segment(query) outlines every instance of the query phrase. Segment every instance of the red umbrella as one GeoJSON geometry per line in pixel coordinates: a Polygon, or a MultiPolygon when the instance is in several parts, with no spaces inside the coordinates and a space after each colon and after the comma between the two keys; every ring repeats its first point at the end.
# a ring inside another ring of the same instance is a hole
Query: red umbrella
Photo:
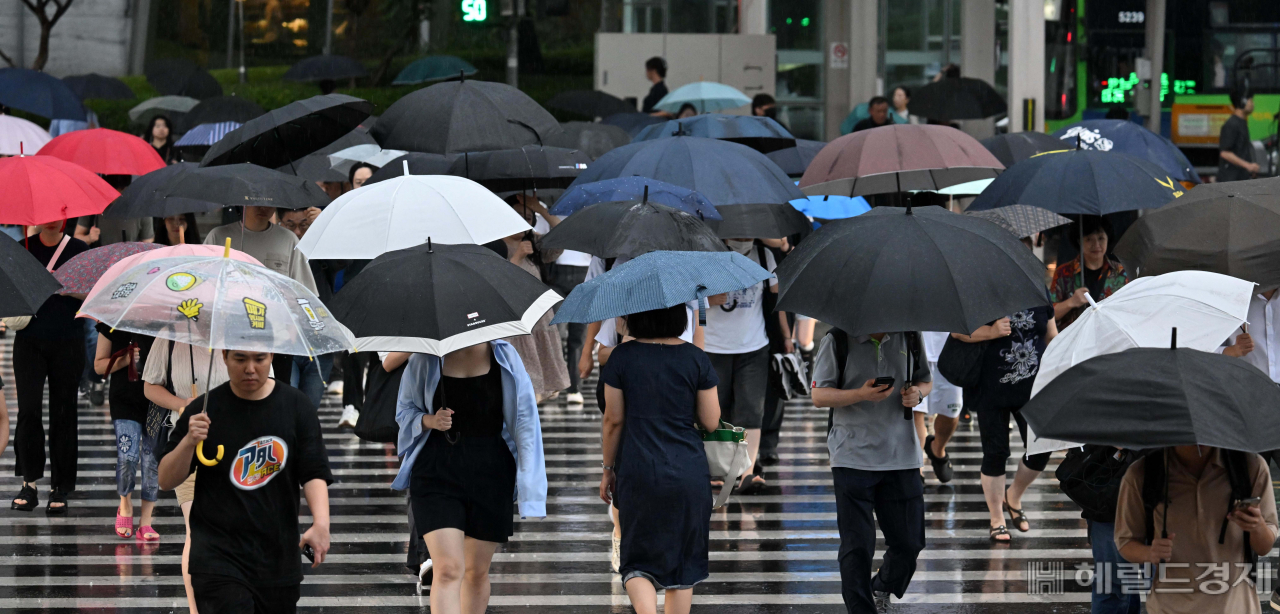
{"type": "Polygon", "coordinates": [[[800,181],[799,188],[807,195],[835,195],[852,196],[924,190],[932,191],[975,180],[993,178],[1005,168],[980,142],[961,131],[948,126],[903,124],[879,127],[842,136],[826,145],[813,159],[800,181]]]}
{"type": "Polygon", "coordinates": [[[165,245],[137,242],[121,242],[95,248],[79,254],[66,262],[54,272],[55,279],[63,285],[63,293],[87,294],[112,265],[132,255],[163,248],[165,245]]]}
{"type": "Polygon", "coordinates": [[[52,139],[39,150],[38,155],[48,155],[76,164],[96,173],[107,175],[142,175],[166,167],[165,163],[150,144],[136,136],[114,130],[100,128],[69,132],[52,139]]]}
{"type": "Polygon", "coordinates": [[[118,196],[118,192],[97,175],[75,164],[50,156],[20,156],[0,159],[0,186],[4,186],[3,197],[0,201],[0,224],[36,225],[100,213],[118,196]]]}

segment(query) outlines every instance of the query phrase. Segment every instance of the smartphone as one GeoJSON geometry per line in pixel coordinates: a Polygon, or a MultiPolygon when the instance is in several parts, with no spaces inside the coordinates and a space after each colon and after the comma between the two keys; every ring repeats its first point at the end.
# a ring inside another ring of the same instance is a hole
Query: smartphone
{"type": "Polygon", "coordinates": [[[311,545],[307,544],[302,549],[302,553],[310,562],[315,563],[315,555],[314,550],[311,545]]]}
{"type": "Polygon", "coordinates": [[[875,379],[873,383],[874,387],[881,388],[888,386],[891,387],[895,384],[895,378],[891,376],[882,376],[875,379]]]}
{"type": "Polygon", "coordinates": [[[1235,511],[1244,511],[1251,507],[1256,507],[1260,505],[1261,497],[1254,497],[1250,498],[1242,499],[1236,501],[1233,507],[1235,511]]]}

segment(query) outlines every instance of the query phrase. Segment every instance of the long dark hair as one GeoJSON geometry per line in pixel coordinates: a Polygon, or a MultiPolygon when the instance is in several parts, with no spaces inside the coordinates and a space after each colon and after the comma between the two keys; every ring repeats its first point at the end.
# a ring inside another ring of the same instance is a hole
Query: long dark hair
{"type": "Polygon", "coordinates": [[[153,116],[140,136],[149,144],[154,147],[152,133],[157,122],[164,121],[166,125],[169,129],[169,133],[163,145],[156,149],[166,163],[172,163],[175,152],[174,147],[175,141],[176,143],[174,122],[167,116],[160,114],[153,116]]]}
{"type": "MultiPolygon", "coordinates": [[[[184,232],[183,241],[186,244],[192,244],[196,245],[201,244],[201,240],[196,219],[194,213],[182,214],[186,223],[186,228],[184,232]]],[[[165,218],[158,217],[153,218],[154,242],[161,245],[174,245],[170,241],[166,224],[165,223],[165,218]]]]}

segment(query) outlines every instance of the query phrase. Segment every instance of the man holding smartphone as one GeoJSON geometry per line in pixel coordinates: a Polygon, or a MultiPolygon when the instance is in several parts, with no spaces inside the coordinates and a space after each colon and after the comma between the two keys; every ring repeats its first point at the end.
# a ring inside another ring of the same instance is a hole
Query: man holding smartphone
{"type": "Polygon", "coordinates": [[[815,353],[811,396],[816,407],[833,408],[828,443],[835,489],[840,540],[839,561],[844,601],[849,612],[885,612],[892,594],[902,597],[916,568],[916,558],[925,545],[923,486],[919,471],[922,464],[921,445],[913,420],[904,418],[904,409],[917,406],[932,389],[931,374],[924,353],[908,351],[907,333],[879,333],[837,340],[842,333],[834,332],[824,337],[815,353]],[[887,546],[880,569],[872,576],[877,520],[887,546]],[[839,345],[848,347],[842,360],[837,354],[839,345]]]}

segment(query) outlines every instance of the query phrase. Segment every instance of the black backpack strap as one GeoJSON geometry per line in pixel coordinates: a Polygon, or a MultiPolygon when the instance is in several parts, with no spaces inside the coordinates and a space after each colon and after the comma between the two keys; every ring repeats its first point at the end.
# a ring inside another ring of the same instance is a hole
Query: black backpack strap
{"type": "MultiPolygon", "coordinates": [[[[849,340],[846,332],[838,328],[833,327],[827,334],[832,337],[833,351],[837,367],[837,386],[838,388],[844,385],[844,379],[845,371],[849,350],[849,340]]],[[[832,431],[834,424],[834,407],[829,408],[828,425],[828,435],[832,431]]]]}
{"type": "MultiPolygon", "coordinates": [[[[1219,449],[1219,453],[1228,477],[1231,490],[1230,499],[1228,503],[1228,511],[1232,510],[1236,501],[1252,497],[1253,486],[1249,471],[1250,455],[1244,452],[1224,449],[1219,449]]],[[[1244,532],[1242,541],[1244,545],[1244,558],[1250,569],[1249,575],[1251,580],[1256,579],[1256,570],[1257,554],[1252,550],[1249,532],[1244,532]]],[[[1221,525],[1218,543],[1222,544],[1225,540],[1225,535],[1229,522],[1225,517],[1221,525]]]]}
{"type": "Polygon", "coordinates": [[[1165,455],[1168,451],[1163,449],[1147,456],[1144,460],[1144,480],[1142,490],[1142,498],[1145,515],[1145,543],[1150,545],[1155,537],[1154,516],[1155,506],[1164,500],[1166,478],[1165,455]]]}

